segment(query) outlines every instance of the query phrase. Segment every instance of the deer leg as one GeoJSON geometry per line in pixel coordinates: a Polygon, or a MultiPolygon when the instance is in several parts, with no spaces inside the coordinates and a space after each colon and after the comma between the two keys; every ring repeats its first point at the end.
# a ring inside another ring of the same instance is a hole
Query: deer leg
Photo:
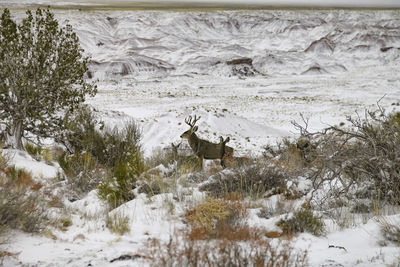
{"type": "Polygon", "coordinates": [[[205,156],[201,155],[197,158],[199,158],[199,161],[200,165],[202,171],[203,169],[203,163],[204,157],[205,156]]]}
{"type": "Polygon", "coordinates": [[[226,168],[226,166],[223,158],[221,158],[220,163],[222,167],[222,168],[226,168]]]}

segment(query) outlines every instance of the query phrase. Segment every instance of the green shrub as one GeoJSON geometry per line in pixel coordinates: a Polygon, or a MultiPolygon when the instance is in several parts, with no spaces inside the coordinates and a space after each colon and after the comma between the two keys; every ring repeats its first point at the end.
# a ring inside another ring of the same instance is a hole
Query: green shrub
{"type": "Polygon", "coordinates": [[[4,156],[3,153],[2,149],[0,149],[0,170],[2,171],[6,169],[9,164],[8,164],[9,162],[9,158],[8,160],[7,156],[4,156]]]}
{"type": "Polygon", "coordinates": [[[280,220],[277,224],[283,231],[286,234],[290,234],[302,232],[308,232],[314,235],[319,236],[324,233],[324,225],[321,218],[314,216],[313,212],[309,210],[301,210],[294,213],[292,217],[288,219],[284,219],[280,220]]]}
{"type": "Polygon", "coordinates": [[[137,154],[130,156],[127,161],[123,162],[117,162],[111,173],[109,173],[107,180],[98,186],[99,196],[110,204],[111,208],[115,208],[124,203],[134,198],[133,189],[137,188],[136,187],[136,182],[138,177],[144,169],[144,166],[141,155],[137,153],[137,154]]]}
{"type": "Polygon", "coordinates": [[[99,150],[104,149],[103,144],[103,137],[100,131],[104,126],[104,123],[96,119],[95,115],[90,107],[86,105],[82,105],[76,109],[72,112],[67,113],[64,118],[64,122],[63,122],[65,129],[61,133],[56,139],[58,142],[62,143],[71,154],[75,153],[79,153],[83,151],[88,151],[92,153],[93,150],[99,150]]]}
{"type": "Polygon", "coordinates": [[[133,155],[141,151],[141,147],[140,143],[141,133],[138,125],[132,120],[127,121],[125,125],[120,129],[116,127],[112,128],[105,127],[103,122],[97,120],[95,115],[91,109],[87,106],[83,106],[71,114],[68,114],[65,118],[67,128],[64,134],[58,138],[65,146],[70,153],[75,153],[90,152],[96,158],[98,162],[112,168],[118,162],[122,162],[128,160],[133,155]]]}
{"type": "Polygon", "coordinates": [[[69,151],[76,152],[71,156],[65,155],[59,159],[60,165],[64,170],[72,183],[76,189],[82,188],[80,191],[86,192],[98,185],[100,197],[107,200],[114,208],[133,198],[132,190],[135,186],[136,179],[145,169],[145,165],[142,157],[140,141],[141,133],[137,124],[132,120],[128,121],[122,129],[115,127],[112,129],[105,127],[103,122],[99,122],[91,109],[87,106],[83,106],[72,114],[68,114],[65,118],[67,122],[68,128],[64,135],[60,136],[59,139],[69,151]]]}
{"type": "Polygon", "coordinates": [[[25,149],[31,156],[37,160],[39,160],[41,156],[43,150],[42,147],[38,146],[36,146],[30,143],[26,143],[25,145],[25,149]]]}
{"type": "Polygon", "coordinates": [[[62,231],[66,231],[68,228],[69,227],[72,225],[72,221],[70,217],[62,217],[59,221],[59,227],[62,231]]]}
{"type": "Polygon", "coordinates": [[[143,160],[137,156],[141,156],[141,143],[140,145],[141,133],[139,127],[133,120],[129,120],[122,129],[115,127],[112,129],[106,129],[104,133],[104,145],[105,149],[102,151],[94,151],[93,154],[98,158],[100,162],[107,164],[109,166],[114,166],[118,162],[123,162],[125,161],[130,162],[140,160],[142,163],[137,162],[134,164],[137,168],[134,170],[137,175],[144,171],[144,167],[143,160]]]}

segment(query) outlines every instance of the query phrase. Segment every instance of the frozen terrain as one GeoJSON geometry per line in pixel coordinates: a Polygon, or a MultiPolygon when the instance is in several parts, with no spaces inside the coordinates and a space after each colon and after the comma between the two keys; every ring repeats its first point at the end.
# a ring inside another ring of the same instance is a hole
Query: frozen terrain
{"type": "MultiPolygon", "coordinates": [[[[99,80],[99,94],[88,102],[101,112],[102,118],[111,123],[120,123],[123,117],[134,117],[143,129],[143,143],[147,155],[157,146],[164,147],[179,140],[179,136],[187,128],[183,119],[192,113],[202,116],[199,126],[200,136],[217,142],[219,135],[231,136],[231,145],[236,148],[238,154],[262,152],[264,145],[273,143],[280,137],[293,134],[292,120],[299,120],[301,114],[310,119],[310,126],[316,129],[344,121],[346,115],[352,115],[356,110],[362,112],[366,109],[375,109],[377,103],[390,110],[392,105],[398,104],[400,93],[400,10],[374,11],[348,11],[338,10],[316,11],[242,11],[208,12],[112,11],[88,11],[64,10],[55,12],[60,21],[69,21],[77,32],[86,53],[91,56],[90,77],[99,80]]],[[[17,16],[24,16],[20,10],[17,16]]]]}
{"type": "MultiPolygon", "coordinates": [[[[375,10],[365,11],[323,10],[317,11],[299,10],[187,12],[137,11],[97,11],[55,10],[56,17],[62,22],[68,20],[77,32],[82,46],[91,59],[89,77],[98,80],[99,91],[97,96],[87,101],[108,124],[120,126],[130,118],[134,118],[142,128],[143,136],[142,142],[146,155],[150,155],[153,149],[180,142],[179,135],[189,127],[183,121],[189,115],[200,115],[199,136],[216,142],[219,136],[231,136],[230,144],[238,155],[259,155],[267,144],[273,144],[281,138],[295,134],[291,121],[300,119],[300,113],[310,119],[311,128],[318,129],[345,121],[345,116],[376,108],[376,103],[389,110],[397,108],[400,102],[400,10],[375,10]]],[[[135,266],[141,266],[142,260],[110,263],[112,259],[124,254],[139,251],[142,243],[150,237],[157,237],[167,240],[176,227],[181,227],[182,223],[178,217],[184,208],[176,203],[176,215],[168,214],[164,205],[166,200],[175,202],[168,194],[156,196],[149,200],[144,195],[117,208],[131,219],[131,233],[118,237],[111,233],[95,218],[106,209],[93,190],[86,198],[66,205],[73,218],[73,226],[66,232],[55,232],[56,240],[17,232],[9,249],[20,253],[17,260],[11,259],[5,263],[26,266],[135,266]]],[[[380,266],[394,262],[400,253],[395,246],[379,247],[379,228],[372,218],[360,226],[339,232],[333,225],[326,237],[318,238],[305,233],[299,237],[298,247],[309,247],[311,266],[380,266]],[[346,251],[327,246],[344,246],[346,251]]],[[[16,152],[14,157],[15,165],[29,169],[38,176],[47,178],[57,173],[57,167],[39,166],[28,156],[16,152]]],[[[275,226],[251,213],[251,223],[275,226]]],[[[204,196],[195,190],[192,196],[194,203],[204,196]]],[[[17,17],[23,17],[22,11],[14,11],[17,17]]],[[[391,220],[400,220],[397,214],[391,220]]]]}
{"type": "Polygon", "coordinates": [[[310,11],[210,12],[79,12],[73,11],[58,13],[59,18],[68,18],[78,32],[83,48],[93,57],[90,67],[92,76],[99,79],[99,94],[89,102],[103,113],[104,118],[115,119],[115,110],[140,121],[143,129],[146,152],[159,145],[164,146],[179,139],[180,133],[186,129],[184,118],[191,113],[203,116],[199,128],[201,136],[217,140],[218,136],[231,136],[233,146],[241,153],[262,151],[264,145],[275,141],[277,137],[289,135],[293,128],[290,121],[299,119],[300,112],[310,119],[310,126],[318,128],[344,121],[346,115],[369,108],[374,109],[381,98],[381,105],[388,108],[399,101],[400,74],[398,70],[400,55],[400,11],[353,11],[332,10],[314,12],[310,11]]]}

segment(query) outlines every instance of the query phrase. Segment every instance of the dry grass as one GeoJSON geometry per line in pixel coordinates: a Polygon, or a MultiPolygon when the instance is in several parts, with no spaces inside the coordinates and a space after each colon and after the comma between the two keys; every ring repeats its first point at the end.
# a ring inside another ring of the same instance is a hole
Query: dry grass
{"type": "Polygon", "coordinates": [[[389,220],[384,217],[381,217],[377,219],[378,224],[380,225],[380,229],[382,234],[385,239],[394,243],[398,246],[400,246],[400,226],[396,223],[389,220]]]}
{"type": "Polygon", "coordinates": [[[186,222],[190,225],[190,230],[188,233],[190,239],[195,240],[217,239],[240,240],[246,240],[250,238],[254,232],[259,232],[251,230],[246,224],[246,219],[248,215],[248,208],[241,199],[235,200],[207,198],[202,203],[187,211],[185,215],[186,222]]]}
{"type": "Polygon", "coordinates": [[[3,266],[4,262],[5,259],[8,258],[14,258],[16,259],[18,257],[19,253],[12,253],[4,250],[0,250],[0,265],[3,266]]]}
{"type": "Polygon", "coordinates": [[[14,167],[7,167],[6,169],[2,169],[0,175],[0,228],[4,230],[8,228],[19,229],[28,232],[37,232],[44,228],[45,220],[46,222],[45,209],[45,203],[43,198],[38,192],[42,186],[34,181],[29,173],[23,170],[17,169],[14,167]]]}
{"type": "Polygon", "coordinates": [[[293,267],[308,266],[308,260],[307,251],[295,251],[289,241],[280,241],[273,245],[266,239],[261,239],[257,238],[248,240],[245,242],[237,242],[236,240],[222,239],[211,241],[190,240],[185,232],[176,232],[174,236],[170,238],[169,242],[163,243],[156,239],[150,240],[144,253],[150,260],[151,266],[203,266],[207,267],[218,266],[225,266],[284,267],[295,266],[293,267]]]}
{"type": "Polygon", "coordinates": [[[115,233],[113,234],[123,235],[130,232],[130,222],[128,217],[121,214],[115,213],[112,215],[107,216],[106,221],[106,225],[110,232],[115,233]]]}

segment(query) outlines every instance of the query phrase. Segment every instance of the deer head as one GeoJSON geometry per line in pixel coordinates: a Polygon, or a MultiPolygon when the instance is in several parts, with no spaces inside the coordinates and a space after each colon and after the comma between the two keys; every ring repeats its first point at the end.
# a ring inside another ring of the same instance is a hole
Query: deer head
{"type": "Polygon", "coordinates": [[[197,125],[196,127],[195,125],[197,121],[201,118],[201,116],[197,117],[196,114],[193,119],[192,116],[189,116],[189,117],[185,119],[185,123],[190,126],[190,129],[184,132],[180,137],[186,139],[190,140],[189,139],[198,129],[197,125]]]}

